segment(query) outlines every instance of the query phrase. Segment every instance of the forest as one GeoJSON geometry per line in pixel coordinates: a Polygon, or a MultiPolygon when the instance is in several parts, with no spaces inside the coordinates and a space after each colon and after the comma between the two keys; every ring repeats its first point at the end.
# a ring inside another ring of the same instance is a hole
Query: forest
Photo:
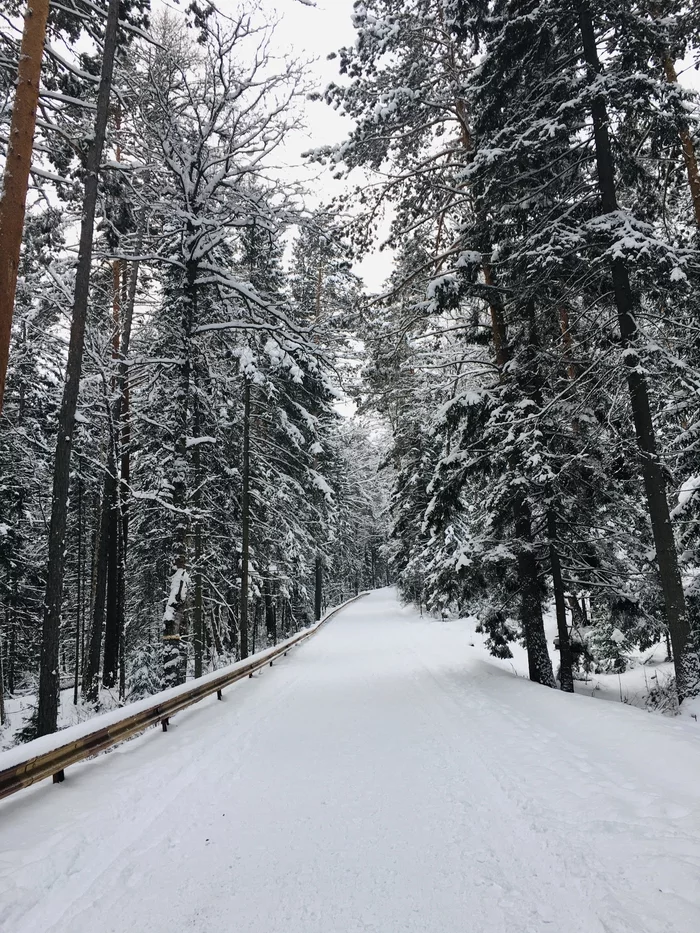
{"type": "MultiPolygon", "coordinates": [[[[278,14],[263,1],[173,6],[141,0],[0,0],[0,670],[1,747],[51,733],[66,724],[195,678],[280,640],[359,591],[395,583],[402,598],[438,620],[474,616],[493,656],[508,659],[516,642],[526,649],[530,680],[568,692],[591,671],[623,672],[639,654],[659,645],[671,674],[650,700],[672,712],[700,691],[700,8],[683,0],[357,0],[352,13],[352,42],[328,53],[337,77],[319,87],[304,47],[280,49],[278,14]],[[314,137],[298,173],[285,164],[284,151],[319,105],[343,117],[349,129],[340,143],[314,137]],[[386,266],[381,289],[364,284],[357,263],[380,247],[386,266]],[[544,629],[548,613],[556,622],[556,664],[544,629]]],[[[309,0],[279,0],[288,18],[309,0]]]]}

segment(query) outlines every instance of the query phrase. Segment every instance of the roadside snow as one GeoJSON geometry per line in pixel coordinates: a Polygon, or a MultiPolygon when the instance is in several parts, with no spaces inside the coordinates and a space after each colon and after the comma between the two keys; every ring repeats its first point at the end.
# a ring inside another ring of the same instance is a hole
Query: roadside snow
{"type": "Polygon", "coordinates": [[[0,803],[0,929],[18,933],[180,933],[546,933],[695,933],[700,927],[700,730],[694,721],[653,716],[623,704],[599,703],[539,687],[486,660],[469,624],[431,620],[398,605],[392,590],[381,590],[344,610],[310,642],[265,673],[173,718],[168,734],[148,734],[95,760],[69,769],[64,785],[40,785],[0,803]]]}
{"type": "MultiPolygon", "coordinates": [[[[120,706],[117,701],[113,708],[97,715],[80,715],[91,708],[85,704],[77,707],[74,720],[69,719],[68,704],[69,691],[61,691],[61,722],[67,724],[55,733],[35,739],[30,742],[13,745],[0,753],[0,772],[20,763],[71,743],[99,729],[111,726],[125,718],[187,693],[194,686],[191,680],[185,683],[145,697],[138,701],[120,706]]],[[[283,648],[288,643],[292,645],[300,633],[296,633],[276,646],[271,646],[244,659],[205,674],[197,680],[199,686],[211,683],[246,666],[255,660],[262,662],[268,657],[283,648]]],[[[32,697],[24,697],[10,702],[17,704],[20,716],[24,714],[27,720],[33,709],[32,697]]],[[[315,624],[308,628],[309,634],[316,628],[315,624]]],[[[182,573],[189,578],[185,571],[177,571],[176,576],[182,573]]],[[[109,693],[103,690],[103,696],[109,697],[109,693]]]]}
{"type": "MultiPolygon", "coordinates": [[[[588,697],[626,704],[643,709],[650,709],[650,695],[655,692],[669,693],[670,706],[670,686],[674,673],[674,664],[666,660],[666,646],[663,641],[642,652],[635,649],[628,654],[628,669],[621,673],[589,673],[575,682],[575,693],[588,697]]],[[[486,637],[476,631],[478,621],[474,616],[445,622],[443,626],[448,629],[461,630],[476,649],[482,651],[484,661],[492,666],[520,677],[528,678],[528,664],[526,650],[518,643],[511,643],[512,659],[498,660],[490,655],[484,645],[486,637]]],[[[544,612],[545,631],[550,655],[555,673],[559,666],[559,653],[554,647],[557,625],[554,606],[550,605],[544,612]]],[[[684,716],[693,716],[694,706],[686,701],[680,710],[684,716]]],[[[621,634],[617,629],[618,637],[613,632],[613,639],[617,641],[621,634]]]]}

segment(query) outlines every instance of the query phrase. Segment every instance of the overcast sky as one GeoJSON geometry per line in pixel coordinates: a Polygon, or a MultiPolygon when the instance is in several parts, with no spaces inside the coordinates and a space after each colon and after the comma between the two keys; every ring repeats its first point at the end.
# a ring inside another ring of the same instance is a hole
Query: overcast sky
{"type": "MultiPolygon", "coordinates": [[[[322,89],[332,81],[339,80],[337,59],[328,62],[328,55],[339,50],[343,46],[354,44],[356,36],[352,23],[353,0],[315,0],[316,6],[308,6],[296,0],[263,0],[264,7],[282,18],[278,32],[279,42],[292,49],[299,57],[317,59],[312,66],[313,79],[322,89]]],[[[324,102],[307,102],[305,117],[307,128],[303,138],[298,141],[298,147],[290,147],[298,159],[304,150],[342,141],[352,128],[352,121],[339,115],[324,102]]],[[[392,259],[391,252],[376,251],[355,265],[355,269],[372,291],[380,291],[391,270],[392,259]]],[[[346,185],[333,180],[330,172],[324,172],[314,181],[313,189],[319,201],[341,194],[346,185]]]]}
{"type": "MultiPolygon", "coordinates": [[[[338,61],[328,61],[328,55],[339,50],[342,46],[355,44],[355,33],[351,20],[354,0],[315,0],[316,6],[308,6],[298,0],[261,0],[261,5],[271,18],[280,20],[276,32],[276,44],[279,50],[289,50],[302,60],[314,59],[309,69],[309,80],[321,90],[331,82],[338,79],[338,61]]],[[[306,130],[290,141],[285,149],[284,158],[289,165],[290,174],[307,180],[310,188],[308,203],[312,207],[341,194],[348,186],[333,179],[331,173],[320,166],[309,167],[303,164],[302,153],[309,149],[343,141],[352,127],[352,121],[339,115],[325,103],[306,101],[304,117],[306,130]]],[[[391,254],[377,251],[356,264],[355,270],[363,279],[370,290],[379,291],[391,271],[391,254]]],[[[223,12],[236,9],[239,5],[237,0],[216,0],[217,7],[223,12]]]]}

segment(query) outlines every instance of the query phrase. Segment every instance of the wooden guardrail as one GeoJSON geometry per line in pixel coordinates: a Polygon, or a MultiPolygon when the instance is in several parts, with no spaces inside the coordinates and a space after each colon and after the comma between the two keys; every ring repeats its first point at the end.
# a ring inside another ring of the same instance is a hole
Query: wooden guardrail
{"type": "MultiPolygon", "coordinates": [[[[67,767],[136,735],[152,725],[161,724],[165,732],[171,716],[215,693],[222,700],[222,689],[240,680],[249,677],[316,633],[323,624],[348,605],[366,594],[362,593],[332,610],[313,626],[297,633],[279,644],[217,673],[217,671],[182,687],[169,690],[133,705],[139,707],[138,711],[130,713],[128,706],[119,711],[122,715],[105,725],[41,753],[32,755],[33,742],[26,745],[27,756],[0,772],[0,799],[49,777],[57,784],[63,781],[67,767]]],[[[61,732],[35,741],[60,740],[61,732]]],[[[8,755],[23,747],[9,749],[8,755]]]]}

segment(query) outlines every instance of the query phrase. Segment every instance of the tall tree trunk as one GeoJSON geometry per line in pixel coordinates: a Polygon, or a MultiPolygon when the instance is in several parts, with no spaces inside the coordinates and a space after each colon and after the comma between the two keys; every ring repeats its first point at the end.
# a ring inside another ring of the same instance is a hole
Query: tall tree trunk
{"type": "Polygon", "coordinates": [[[261,608],[261,601],[259,596],[256,596],[254,603],[253,614],[252,645],[252,649],[251,653],[254,655],[256,651],[257,637],[261,608]]]}
{"type": "MultiPolygon", "coordinates": [[[[118,624],[120,645],[119,681],[121,699],[124,700],[126,689],[126,573],[129,537],[130,473],[130,445],[131,441],[130,396],[128,358],[140,264],[138,259],[131,263],[122,315],[121,330],[120,358],[118,370],[118,391],[120,447],[120,477],[118,497],[121,525],[120,531],[118,624]]],[[[139,217],[135,250],[137,256],[141,253],[145,227],[145,208],[139,217]]]]}
{"type": "Polygon", "coordinates": [[[492,327],[492,338],[496,355],[496,362],[502,377],[504,368],[509,361],[510,355],[503,309],[502,305],[495,290],[495,283],[492,269],[489,263],[484,260],[482,267],[486,286],[494,289],[494,293],[488,301],[492,327]]]}
{"type": "Polygon", "coordinates": [[[566,598],[572,613],[572,625],[575,626],[577,625],[581,628],[585,628],[588,622],[585,611],[585,597],[582,597],[583,608],[579,602],[577,597],[571,593],[566,598]]]}
{"type": "MultiPolygon", "coordinates": [[[[163,619],[163,643],[164,684],[167,688],[185,682],[187,671],[187,656],[186,643],[182,639],[186,632],[186,612],[189,602],[189,576],[187,572],[187,535],[188,531],[187,504],[188,467],[187,440],[189,420],[192,368],[192,330],[197,314],[197,284],[198,266],[195,260],[187,262],[185,290],[183,301],[182,332],[184,344],[177,399],[178,423],[174,446],[172,496],[176,519],[173,540],[173,574],[170,580],[170,591],[163,619]]],[[[187,232],[192,235],[194,228],[190,227],[187,232]]]]}
{"type": "Polygon", "coordinates": [[[26,9],[19,59],[17,81],[8,138],[8,146],[0,205],[0,415],[2,411],[11,335],[11,331],[32,154],[46,27],[49,9],[49,0],[31,0],[26,9]]]}
{"type": "MultiPolygon", "coordinates": [[[[532,519],[530,507],[522,491],[517,488],[513,508],[515,532],[519,542],[517,566],[521,598],[520,615],[528,658],[529,678],[535,682],[551,687],[555,686],[553,669],[547,646],[542,609],[542,599],[537,558],[534,551],[534,537],[532,531],[532,519]]],[[[496,292],[489,301],[496,361],[501,382],[506,379],[505,369],[511,358],[502,305],[496,292]]],[[[495,288],[493,273],[487,262],[483,266],[486,284],[495,288]]],[[[534,309],[530,308],[528,314],[534,318],[534,309]]],[[[517,463],[513,462],[511,467],[517,469],[517,463]]]]}
{"type": "Polygon", "coordinates": [[[87,159],[83,208],[66,376],[61,406],[58,419],[48,554],[48,564],[42,632],[37,733],[42,735],[54,732],[57,726],[59,691],[58,661],[65,558],[65,539],[70,472],[71,449],[81,373],[90,282],[94,223],[98,192],[98,177],[106,133],[111,88],[118,33],[119,0],[110,0],[102,52],[102,66],[93,139],[87,159]]]}
{"type": "MultiPolygon", "coordinates": [[[[113,494],[111,505],[106,515],[107,525],[105,532],[107,540],[106,568],[107,580],[105,615],[105,633],[102,683],[105,688],[113,688],[117,682],[118,674],[119,634],[118,626],[119,612],[119,554],[120,548],[119,517],[117,481],[116,477],[111,483],[113,494]]],[[[116,457],[112,462],[116,472],[116,457]]]]}
{"type": "Polygon", "coordinates": [[[78,550],[77,573],[76,600],[75,641],[74,676],[74,693],[73,700],[75,706],[78,702],[78,698],[80,674],[80,664],[82,659],[81,642],[81,631],[83,600],[82,596],[83,548],[83,493],[82,468],[79,458],[78,473],[78,514],[77,518],[78,524],[78,550]]]}
{"type": "MultiPolygon", "coordinates": [[[[533,681],[554,687],[555,683],[544,631],[537,561],[533,549],[533,540],[530,508],[522,493],[517,492],[513,508],[515,529],[521,543],[517,564],[521,595],[521,620],[528,654],[529,676],[533,681]]],[[[484,256],[481,261],[485,284],[491,291],[488,301],[492,330],[492,338],[500,380],[505,381],[505,368],[511,359],[503,306],[488,257],[484,256]]],[[[455,113],[459,124],[461,144],[467,153],[471,153],[473,144],[467,104],[461,97],[455,100],[455,113]]]]}
{"type": "MultiPolygon", "coordinates": [[[[202,539],[201,460],[201,445],[196,444],[193,451],[194,483],[193,503],[195,515],[194,540],[194,594],[193,617],[194,651],[194,674],[195,678],[201,677],[203,672],[203,662],[205,642],[205,631],[203,611],[202,539]]],[[[195,387],[193,428],[195,437],[199,437],[201,428],[200,421],[200,411],[197,382],[195,373],[195,387]]]]}
{"type": "MultiPolygon", "coordinates": [[[[240,650],[238,620],[236,619],[235,607],[239,601],[234,587],[230,586],[227,590],[226,601],[226,627],[227,637],[225,640],[229,649],[233,650],[236,660],[240,659],[240,650]]],[[[238,572],[238,564],[236,559],[232,574],[235,578],[238,572]]],[[[223,652],[217,647],[220,654],[223,652]]]]}
{"type": "MultiPolygon", "coordinates": [[[[5,695],[4,675],[3,654],[4,641],[0,633],[0,726],[5,724],[6,719],[4,695],[5,695]]],[[[6,622],[9,617],[9,611],[6,614],[6,622]]]]}
{"type": "Polygon", "coordinates": [[[549,543],[550,565],[554,594],[559,643],[560,663],[559,679],[561,691],[574,693],[573,660],[566,615],[566,601],[559,554],[557,546],[558,539],[557,528],[557,519],[553,503],[549,505],[547,516],[549,543]]]}
{"type": "MultiPolygon", "coordinates": [[[[681,118],[678,129],[693,207],[696,226],[700,227],[700,172],[693,139],[686,121],[681,118]]],[[[674,63],[670,56],[666,54],[663,61],[664,76],[669,84],[676,85],[678,81],[674,63]]]]}
{"type": "MultiPolygon", "coordinates": [[[[547,514],[547,522],[549,542],[550,566],[554,596],[559,642],[560,664],[559,678],[561,691],[574,693],[573,656],[566,615],[566,594],[563,581],[558,543],[558,521],[554,503],[550,503],[547,514]]],[[[558,309],[559,319],[564,355],[567,365],[567,374],[570,381],[574,382],[578,376],[578,368],[573,358],[573,338],[571,332],[568,306],[561,304],[558,309]]],[[[578,418],[572,418],[572,431],[577,435],[580,430],[578,418]]]]}
{"type": "Polygon", "coordinates": [[[203,666],[205,642],[205,629],[203,611],[203,592],[201,562],[202,554],[202,532],[201,521],[197,521],[195,525],[194,542],[194,603],[193,607],[194,651],[194,677],[201,677],[203,672],[203,666]]]}
{"type": "Polygon", "coordinates": [[[277,625],[276,612],[272,595],[272,586],[269,577],[269,568],[264,586],[265,618],[265,622],[268,639],[268,644],[271,639],[273,644],[277,645],[277,625]]]}
{"type": "Polygon", "coordinates": [[[321,555],[317,555],[315,565],[315,591],[314,610],[315,620],[319,621],[322,614],[323,580],[323,564],[321,555]]]}
{"type": "Polygon", "coordinates": [[[108,577],[108,553],[109,537],[108,530],[110,526],[111,516],[115,506],[116,488],[115,467],[111,443],[110,451],[105,469],[99,524],[95,535],[95,554],[94,561],[95,577],[89,652],[84,668],[83,685],[83,693],[90,702],[96,703],[99,696],[99,678],[104,622],[104,615],[108,577]]]}
{"type": "Polygon", "coordinates": [[[10,694],[14,693],[15,687],[16,659],[17,643],[17,634],[18,614],[17,607],[18,603],[17,584],[16,577],[13,583],[12,619],[9,637],[8,666],[8,690],[10,694]]]}
{"type": "Polygon", "coordinates": [[[578,368],[573,356],[574,344],[570,323],[568,306],[561,304],[558,309],[560,326],[564,351],[564,356],[567,363],[567,375],[572,382],[576,380],[578,376],[578,368]]]}
{"type": "Polygon", "coordinates": [[[250,494],[250,380],[244,375],[243,447],[242,464],[242,496],[241,507],[242,531],[241,564],[240,619],[240,655],[241,659],[248,657],[248,599],[249,577],[250,494]]]}
{"type": "MultiPolygon", "coordinates": [[[[96,702],[99,695],[99,675],[103,628],[105,633],[103,680],[105,686],[113,688],[119,675],[120,687],[123,691],[124,672],[120,658],[124,627],[124,566],[128,529],[128,475],[129,453],[122,442],[120,488],[117,487],[117,469],[116,436],[119,432],[119,423],[124,414],[128,389],[128,371],[127,363],[139,265],[136,261],[130,280],[123,320],[121,342],[116,344],[116,353],[119,358],[117,381],[117,396],[112,409],[108,413],[110,421],[109,449],[103,488],[102,503],[95,541],[94,590],[89,654],[83,670],[83,693],[90,702],[96,702]],[[107,622],[104,626],[105,601],[107,605],[107,622]]],[[[136,249],[140,249],[143,237],[139,236],[136,249]]]]}
{"type": "MultiPolygon", "coordinates": [[[[635,349],[638,333],[634,310],[634,302],[627,266],[622,258],[612,259],[613,289],[628,375],[627,379],[644,483],[673,651],[678,696],[680,701],[700,692],[700,659],[692,645],[674,536],[667,499],[664,470],[659,459],[646,381],[635,349]]],[[[591,104],[599,188],[603,212],[610,215],[618,210],[613,159],[608,129],[608,115],[604,96],[593,98],[591,104]]],[[[587,0],[579,0],[579,24],[585,61],[593,75],[597,77],[601,73],[591,12],[587,0]]]]}
{"type": "MultiPolygon", "coordinates": [[[[109,511],[107,528],[103,529],[108,538],[107,551],[107,587],[103,673],[102,684],[108,688],[113,688],[118,678],[120,632],[119,634],[120,602],[120,534],[119,529],[121,514],[118,501],[119,489],[115,480],[115,494],[114,507],[109,511]]],[[[122,269],[122,260],[116,260],[112,262],[113,282],[113,306],[112,363],[117,367],[120,355],[122,269]]],[[[121,396],[119,393],[111,421],[113,426],[111,440],[114,446],[114,457],[115,473],[120,460],[120,434],[119,423],[121,412],[121,396]]],[[[116,372],[111,381],[112,394],[117,387],[118,376],[116,372]]],[[[116,158],[119,162],[119,151],[116,158]]]]}
{"type": "Polygon", "coordinates": [[[555,687],[555,681],[544,629],[542,610],[542,595],[532,532],[532,520],[530,508],[524,496],[518,495],[514,504],[515,530],[519,543],[517,564],[521,595],[521,624],[524,635],[528,658],[529,676],[531,680],[549,687],[555,687]]]}

